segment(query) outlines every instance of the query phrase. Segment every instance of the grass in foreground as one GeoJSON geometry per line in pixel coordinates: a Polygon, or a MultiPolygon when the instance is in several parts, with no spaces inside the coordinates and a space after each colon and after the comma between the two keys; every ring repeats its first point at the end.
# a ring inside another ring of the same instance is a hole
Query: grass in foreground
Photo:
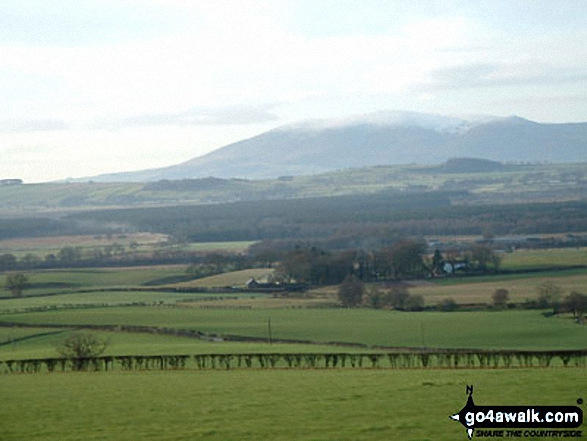
{"type": "Polygon", "coordinates": [[[378,370],[348,371],[225,371],[203,372],[193,371],[80,373],[0,376],[0,386],[6,406],[1,408],[2,439],[6,441],[26,440],[65,441],[96,439],[135,440],[206,440],[210,441],[303,440],[371,441],[376,440],[466,440],[464,428],[447,417],[462,408],[466,401],[465,386],[474,384],[476,404],[513,405],[575,405],[577,399],[584,396],[584,368],[558,369],[392,371],[378,370]]]}

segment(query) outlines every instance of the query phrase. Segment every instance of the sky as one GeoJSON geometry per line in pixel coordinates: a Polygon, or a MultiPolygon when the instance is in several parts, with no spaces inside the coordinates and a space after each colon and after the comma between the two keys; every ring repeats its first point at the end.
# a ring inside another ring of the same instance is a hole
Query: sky
{"type": "Polygon", "coordinates": [[[403,110],[455,116],[478,115],[508,116],[516,115],[540,122],[586,122],[587,112],[587,3],[583,0],[426,0],[213,0],[1,0],[0,11],[0,179],[19,178],[31,183],[173,165],[282,125],[317,118],[341,118],[385,110],[403,110]]]}

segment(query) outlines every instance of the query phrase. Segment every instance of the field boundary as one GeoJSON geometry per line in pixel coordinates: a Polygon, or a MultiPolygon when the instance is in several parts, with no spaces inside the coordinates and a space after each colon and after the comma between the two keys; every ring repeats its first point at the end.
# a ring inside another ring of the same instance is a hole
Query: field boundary
{"type": "Polygon", "coordinates": [[[547,351],[490,351],[445,350],[437,351],[371,353],[280,353],[169,355],[142,355],[106,356],[86,358],[52,358],[0,361],[0,368],[5,373],[27,373],[79,371],[105,371],[120,370],[129,371],[183,369],[190,367],[200,370],[263,369],[333,369],[338,368],[371,369],[382,368],[393,369],[434,368],[456,369],[465,368],[470,369],[545,368],[558,366],[565,367],[587,367],[587,350],[547,351]]]}

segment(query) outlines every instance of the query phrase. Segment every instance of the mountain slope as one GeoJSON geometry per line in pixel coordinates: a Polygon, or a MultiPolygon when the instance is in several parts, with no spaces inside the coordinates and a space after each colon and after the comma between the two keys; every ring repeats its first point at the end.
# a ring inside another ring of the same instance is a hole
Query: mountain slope
{"type": "Polygon", "coordinates": [[[258,179],[290,175],[307,175],[339,169],[379,165],[441,163],[452,157],[474,157],[496,161],[553,162],[587,162],[587,123],[567,124],[542,124],[516,117],[501,119],[488,118],[469,120],[409,112],[381,112],[344,120],[324,120],[281,127],[229,145],[207,154],[177,165],[144,171],[103,175],[92,179],[99,181],[145,181],[209,177],[258,179]]]}

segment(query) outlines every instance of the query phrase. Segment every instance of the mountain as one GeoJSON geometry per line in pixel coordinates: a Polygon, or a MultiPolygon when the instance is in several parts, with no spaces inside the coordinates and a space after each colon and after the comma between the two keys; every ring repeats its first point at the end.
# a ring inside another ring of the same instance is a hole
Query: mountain
{"type": "Polygon", "coordinates": [[[501,118],[481,117],[464,119],[411,112],[379,112],[357,117],[335,120],[318,120],[284,126],[226,146],[207,154],[177,165],[142,171],[101,175],[92,179],[96,181],[149,181],[208,177],[257,179],[293,175],[315,174],[339,169],[381,165],[410,164],[438,164],[455,157],[477,158],[502,162],[587,162],[587,123],[545,124],[534,122],[518,117],[501,118]]]}

